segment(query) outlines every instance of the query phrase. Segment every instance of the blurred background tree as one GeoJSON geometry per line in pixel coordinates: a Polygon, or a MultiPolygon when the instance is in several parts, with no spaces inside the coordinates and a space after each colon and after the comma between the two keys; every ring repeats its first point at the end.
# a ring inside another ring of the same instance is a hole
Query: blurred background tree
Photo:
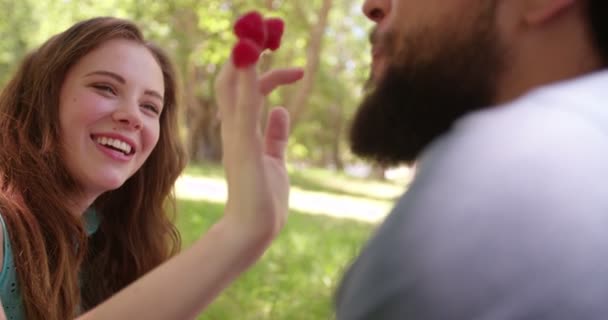
{"type": "Polygon", "coordinates": [[[269,97],[269,106],[282,105],[290,111],[293,125],[288,158],[301,164],[333,168],[342,170],[354,161],[345,145],[345,132],[348,127],[348,121],[361,98],[363,85],[367,77],[369,58],[368,30],[371,26],[360,12],[361,0],[315,0],[303,1],[271,0],[182,0],[162,1],[140,0],[75,1],[69,0],[0,0],[0,86],[4,84],[26,52],[39,45],[50,36],[65,29],[76,21],[95,16],[109,15],[132,19],[140,25],[148,36],[168,51],[179,71],[183,95],[182,132],[192,163],[219,162],[221,158],[221,146],[219,140],[219,124],[215,116],[217,108],[213,96],[213,83],[222,63],[228,59],[234,39],[231,29],[234,18],[247,11],[257,9],[265,15],[282,17],[288,23],[281,50],[264,55],[260,66],[262,70],[284,66],[300,66],[305,68],[306,76],[299,84],[280,90],[269,97]]]}

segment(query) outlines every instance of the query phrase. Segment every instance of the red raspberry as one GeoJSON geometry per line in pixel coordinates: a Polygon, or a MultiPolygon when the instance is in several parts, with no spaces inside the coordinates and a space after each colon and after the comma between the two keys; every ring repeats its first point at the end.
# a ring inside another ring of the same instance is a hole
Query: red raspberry
{"type": "Polygon", "coordinates": [[[246,38],[251,40],[255,42],[260,47],[264,47],[266,40],[266,30],[263,17],[259,12],[255,11],[251,11],[240,17],[235,23],[234,28],[234,32],[236,36],[240,39],[246,38]]]}
{"type": "Polygon", "coordinates": [[[234,47],[232,53],[232,57],[234,64],[237,68],[245,68],[257,62],[262,51],[258,45],[253,41],[246,38],[241,38],[238,42],[234,47]]]}
{"type": "Polygon", "coordinates": [[[273,51],[277,50],[281,44],[281,39],[284,32],[284,21],[279,18],[269,18],[264,20],[266,31],[267,36],[266,41],[264,47],[269,49],[273,51]]]}

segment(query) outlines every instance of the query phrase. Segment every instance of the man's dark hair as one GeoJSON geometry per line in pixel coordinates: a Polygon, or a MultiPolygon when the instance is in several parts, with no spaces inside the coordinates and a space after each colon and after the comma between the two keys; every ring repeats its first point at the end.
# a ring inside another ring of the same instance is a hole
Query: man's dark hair
{"type": "Polygon", "coordinates": [[[608,66],[608,1],[604,0],[589,0],[589,17],[594,39],[595,45],[599,51],[605,65],[608,66]]]}

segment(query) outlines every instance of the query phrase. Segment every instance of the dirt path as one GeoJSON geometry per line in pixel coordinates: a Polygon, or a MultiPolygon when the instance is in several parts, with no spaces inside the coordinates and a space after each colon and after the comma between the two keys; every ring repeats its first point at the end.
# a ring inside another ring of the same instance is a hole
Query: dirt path
{"type": "MultiPolygon", "coordinates": [[[[350,196],[342,196],[325,193],[302,190],[296,188],[292,188],[290,198],[290,205],[291,209],[305,213],[331,216],[331,217],[351,219],[372,223],[376,223],[382,220],[391,208],[391,203],[387,201],[372,200],[359,198],[350,196]]],[[[184,175],[177,180],[176,187],[177,198],[209,201],[213,202],[224,203],[227,196],[225,180],[184,175]]]]}

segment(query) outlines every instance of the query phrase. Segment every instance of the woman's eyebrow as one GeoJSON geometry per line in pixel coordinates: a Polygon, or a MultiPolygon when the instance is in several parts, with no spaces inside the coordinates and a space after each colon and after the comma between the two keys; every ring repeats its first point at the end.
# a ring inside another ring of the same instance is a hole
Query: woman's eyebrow
{"type": "Polygon", "coordinates": [[[121,76],[120,75],[110,71],[100,70],[96,70],[85,75],[85,77],[87,77],[95,75],[103,75],[108,76],[114,79],[122,84],[126,84],[126,80],[121,76]]]}

